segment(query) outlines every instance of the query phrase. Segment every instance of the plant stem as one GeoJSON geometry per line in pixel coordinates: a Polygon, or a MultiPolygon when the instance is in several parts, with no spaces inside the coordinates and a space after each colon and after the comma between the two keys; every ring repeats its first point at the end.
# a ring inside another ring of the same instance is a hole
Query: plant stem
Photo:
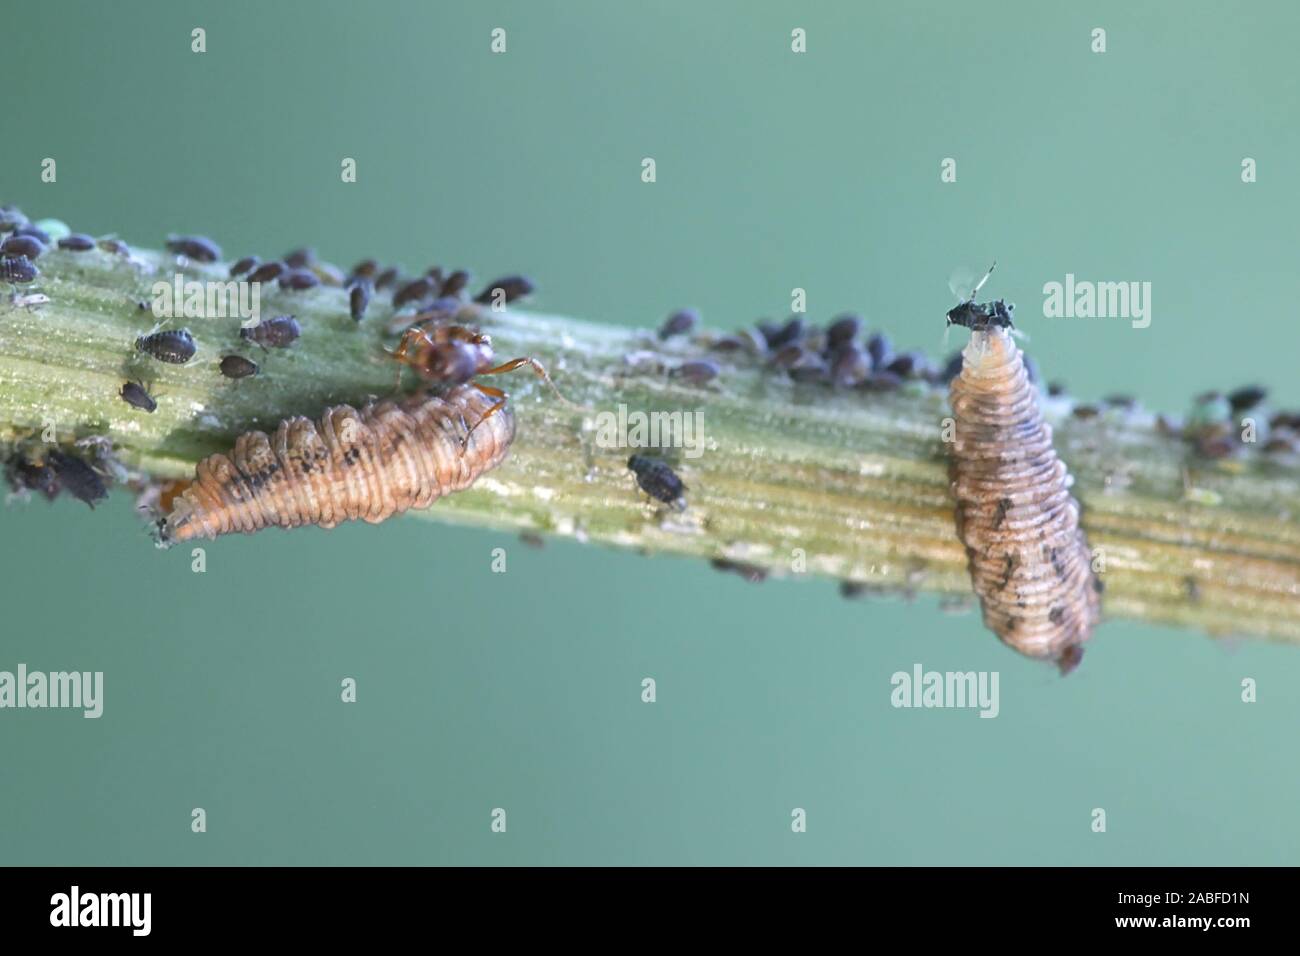
{"type": "MultiPolygon", "coordinates": [[[[609,545],[741,562],[781,574],[805,572],[864,584],[873,590],[970,596],[965,554],[956,537],[940,421],[947,415],[946,390],[916,382],[890,393],[795,383],[748,357],[723,362],[723,374],[706,386],[692,386],[665,369],[707,353],[707,334],[663,343],[647,332],[540,314],[484,311],[480,320],[501,358],[533,354],[546,365],[559,388],[586,412],[567,406],[525,371],[508,382],[519,430],[509,460],[470,489],[437,502],[427,517],[503,529],[529,529],[609,545]],[[647,501],[626,466],[629,448],[603,447],[594,416],[623,404],[630,412],[700,412],[708,441],[698,458],[679,453],[674,465],[690,490],[682,512],[647,501]]],[[[293,347],[264,353],[238,339],[239,318],[173,320],[167,327],[189,326],[199,346],[186,366],[165,365],[133,350],[135,337],[153,328],[150,285],[179,271],[175,257],[136,250],[135,261],[97,250],[46,253],[35,289],[51,300],[31,308],[0,299],[0,442],[24,441],[52,422],[61,442],[96,434],[109,437],[122,464],[157,478],[188,477],[201,456],[229,449],[235,435],[251,428],[269,429],[289,414],[317,415],[325,405],[391,395],[396,367],[384,354],[392,311],[379,293],[360,326],[349,318],[345,291],[327,287],[288,293],[263,285],[262,314],[295,313],[305,331],[293,347]],[[131,408],[116,395],[124,380],[141,378],[159,400],[153,415],[131,408]],[[219,375],[216,362],[235,351],[261,364],[261,375],[235,382],[219,375]]],[[[1183,440],[1161,433],[1150,414],[1112,409],[1089,421],[1070,415],[1067,400],[1044,400],[1059,452],[1072,470],[1090,544],[1104,554],[1104,614],[1206,629],[1215,634],[1249,634],[1300,642],[1300,473],[1258,452],[1217,464],[1191,458],[1183,440]]],[[[225,281],[227,267],[186,264],[188,278],[225,281]]]]}

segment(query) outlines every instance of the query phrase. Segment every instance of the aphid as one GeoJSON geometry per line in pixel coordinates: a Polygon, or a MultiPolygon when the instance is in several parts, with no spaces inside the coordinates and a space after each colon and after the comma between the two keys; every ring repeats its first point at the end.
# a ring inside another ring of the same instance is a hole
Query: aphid
{"type": "Polygon", "coordinates": [[[0,233],[10,232],[28,223],[28,219],[18,208],[11,205],[0,206],[0,233]]]}
{"type": "Polygon", "coordinates": [[[350,277],[357,277],[369,279],[373,279],[377,273],[379,268],[377,261],[373,259],[365,259],[355,265],[351,271],[350,277]]]}
{"type": "Polygon", "coordinates": [[[928,370],[927,358],[920,352],[905,352],[894,357],[885,367],[885,371],[889,372],[904,378],[917,377],[925,374],[928,370]]]}
{"type": "Polygon", "coordinates": [[[188,329],[179,329],[154,332],[137,338],[135,344],[136,350],[150,355],[160,361],[171,364],[184,364],[192,358],[196,350],[195,342],[188,329]]]}
{"type": "Polygon", "coordinates": [[[392,303],[394,308],[398,308],[410,302],[418,302],[432,295],[437,287],[432,279],[427,276],[422,276],[407,283],[398,289],[393,296],[392,303]]]}
{"type": "Polygon", "coordinates": [[[129,381],[124,383],[118,395],[128,404],[149,413],[155,412],[157,405],[155,400],[142,383],[129,381]]]}
{"type": "Polygon", "coordinates": [[[777,350],[770,360],[770,364],[777,367],[792,368],[807,360],[810,354],[804,347],[796,343],[792,343],[784,346],[777,350]]]}
{"type": "Polygon", "coordinates": [[[1267,390],[1259,386],[1247,386],[1228,394],[1228,400],[1235,415],[1250,410],[1262,402],[1268,395],[1267,390]]]}
{"type": "Polygon", "coordinates": [[[102,477],[82,459],[54,449],[47,457],[47,466],[52,469],[60,489],[65,490],[74,497],[90,506],[93,510],[95,503],[107,497],[107,487],[102,477]]]}
{"type": "Polygon", "coordinates": [[[271,347],[285,348],[292,344],[301,335],[301,327],[293,315],[282,315],[263,320],[254,326],[240,328],[241,338],[259,345],[264,348],[271,347]]]}
{"type": "Polygon", "coordinates": [[[21,283],[32,282],[40,273],[39,269],[26,256],[0,257],[0,280],[7,281],[11,283],[21,283]]]}
{"type": "Polygon", "coordinates": [[[313,249],[304,247],[293,250],[285,255],[283,258],[284,263],[291,269],[306,269],[316,262],[316,254],[313,249]]]}
{"type": "Polygon", "coordinates": [[[532,293],[535,289],[533,282],[526,277],[517,275],[499,278],[488,285],[474,300],[477,304],[488,305],[501,301],[507,304],[532,293]]]}
{"type": "Polygon", "coordinates": [[[734,573],[750,583],[760,583],[768,577],[768,570],[760,566],[723,558],[715,558],[710,561],[710,565],[716,570],[728,573],[734,573]]]}
{"type": "Polygon", "coordinates": [[[718,376],[720,372],[720,368],[717,363],[707,360],[694,360],[683,363],[670,371],[670,376],[681,379],[692,385],[700,385],[708,383],[718,376]]]}
{"type": "Polygon", "coordinates": [[[680,478],[666,462],[650,456],[635,454],[628,459],[628,468],[634,472],[638,485],[650,496],[662,502],[672,505],[681,511],[685,508],[684,493],[687,489],[680,478]]]}
{"type": "Polygon", "coordinates": [[[903,380],[901,376],[887,370],[878,370],[870,373],[861,383],[861,387],[867,390],[880,392],[897,390],[901,385],[903,380]]]}
{"type": "Polygon", "coordinates": [[[290,270],[280,275],[278,281],[281,290],[300,291],[315,287],[320,284],[320,280],[312,270],[304,268],[291,268],[290,270]]]}
{"type": "Polygon", "coordinates": [[[435,289],[440,289],[444,280],[444,272],[441,266],[435,265],[427,269],[425,273],[426,277],[432,280],[435,289]]]}
{"type": "Polygon", "coordinates": [[[260,257],[254,255],[249,255],[238,260],[231,266],[229,274],[232,278],[255,270],[261,263],[260,257]]]}
{"type": "Polygon", "coordinates": [[[830,350],[835,351],[851,343],[859,334],[862,324],[861,316],[850,313],[835,318],[827,331],[827,345],[830,350]]]}
{"type": "Polygon", "coordinates": [[[309,266],[310,271],[318,278],[321,284],[330,287],[339,287],[343,286],[347,278],[339,268],[331,263],[320,261],[316,261],[309,266]]]}
{"type": "Polygon", "coordinates": [[[658,330],[658,337],[662,340],[688,333],[699,323],[699,314],[695,309],[687,308],[671,313],[658,330]]]}
{"type": "Polygon", "coordinates": [[[831,366],[832,379],[836,385],[850,387],[857,385],[866,379],[871,370],[871,363],[865,352],[855,345],[849,344],[839,349],[831,366]]]}
{"type": "Polygon", "coordinates": [[[29,259],[35,260],[45,252],[46,246],[38,239],[32,236],[16,233],[0,241],[0,256],[13,257],[25,256],[29,259]]]}
{"type": "Polygon", "coordinates": [[[866,348],[872,362],[873,369],[880,370],[885,369],[892,359],[892,345],[883,333],[877,332],[870,335],[867,340],[866,348]]]}
{"type": "Polygon", "coordinates": [[[160,523],[159,534],[163,544],[242,531],[247,534],[270,526],[289,528],[311,524],[330,529],[343,521],[361,519],[374,524],[412,508],[426,508],[440,497],[469,487],[506,457],[515,432],[515,420],[509,410],[493,415],[493,398],[472,385],[462,385],[443,395],[418,395],[357,409],[344,405],[327,408],[317,423],[301,416],[282,421],[272,437],[258,430],[239,436],[231,453],[212,455],[199,463],[193,483],[174,501],[173,508],[160,523]],[[480,430],[465,427],[471,419],[485,425],[480,430]]]}
{"type": "Polygon", "coordinates": [[[777,351],[790,344],[799,342],[803,338],[804,332],[804,322],[800,317],[794,316],[782,326],[776,326],[769,323],[760,323],[758,328],[764,337],[768,350],[777,351]]]}
{"type": "Polygon", "coordinates": [[[444,297],[458,297],[468,283],[470,276],[466,270],[455,270],[442,281],[439,296],[444,297]]]}
{"type": "Polygon", "coordinates": [[[350,316],[356,322],[360,322],[364,316],[372,295],[372,288],[370,282],[361,277],[352,283],[349,294],[350,316]]]}
{"type": "Polygon", "coordinates": [[[379,274],[374,283],[375,290],[382,290],[396,283],[399,275],[399,270],[395,267],[390,267],[379,274]]]}
{"type": "Polygon", "coordinates": [[[58,247],[63,250],[70,251],[87,251],[95,248],[95,240],[89,235],[78,233],[72,233],[64,237],[60,238],[57,242],[58,247]]]}
{"type": "Polygon", "coordinates": [[[1074,417],[1084,420],[1095,418],[1101,413],[1095,405],[1085,404],[1078,404],[1071,410],[1074,417]]]}
{"type": "Polygon", "coordinates": [[[814,356],[790,369],[788,373],[791,379],[796,382],[824,382],[829,378],[830,372],[829,367],[819,357],[814,356]]]}
{"type": "Polygon", "coordinates": [[[287,268],[283,262],[277,260],[264,263],[254,269],[248,276],[247,282],[268,282],[277,279],[287,268]]]}
{"type": "Polygon", "coordinates": [[[17,227],[14,231],[14,236],[25,236],[36,239],[44,246],[48,246],[52,244],[52,239],[48,232],[31,223],[26,223],[17,227]]]}
{"type": "Polygon", "coordinates": [[[1077,665],[1085,642],[1100,619],[1099,582],[1093,572],[1088,544],[1079,524],[1079,505],[1069,493],[1070,476],[1053,449],[1050,429],[1044,422],[1020,352],[1010,337],[1010,310],[1002,303],[976,305],[968,300],[948,313],[949,322],[972,329],[971,340],[964,351],[962,371],[951,383],[950,400],[955,427],[950,449],[958,535],[966,547],[974,591],[980,598],[985,624],[1008,645],[1028,656],[1056,661],[1063,673],[1077,665]]]}
{"type": "Polygon", "coordinates": [[[129,257],[131,253],[130,248],[125,242],[114,237],[108,237],[98,240],[98,245],[101,250],[106,252],[124,257],[129,257]]]}
{"type": "Polygon", "coordinates": [[[258,365],[245,357],[234,354],[223,356],[219,364],[221,374],[227,378],[238,379],[256,375],[259,371],[258,365]]]}
{"type": "Polygon", "coordinates": [[[168,251],[176,255],[183,256],[198,262],[209,263],[215,262],[221,258],[221,248],[205,237],[199,236],[172,236],[167,239],[165,246],[168,251]]]}

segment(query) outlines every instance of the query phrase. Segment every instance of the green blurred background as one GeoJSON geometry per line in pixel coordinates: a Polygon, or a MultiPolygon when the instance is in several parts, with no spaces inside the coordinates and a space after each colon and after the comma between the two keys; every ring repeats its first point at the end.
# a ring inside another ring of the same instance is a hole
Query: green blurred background
{"type": "MultiPolygon", "coordinates": [[[[988,291],[1018,302],[1040,368],[1085,398],[1136,391],[1152,409],[1180,412],[1195,392],[1259,382],[1295,406],[1299,132],[1294,44],[1300,12],[1294,3],[1026,3],[524,2],[167,2],[10,4],[5,12],[6,134],[0,140],[0,198],[85,231],[157,246],[168,231],[206,232],[232,253],[274,255],[306,242],[342,265],[368,255],[418,268],[436,261],[468,265],[480,278],[520,270],[539,280],[538,309],[644,326],[686,303],[726,328],[788,312],[791,287],[806,287],[813,319],[856,307],[900,346],[938,350],[951,273],[1002,263],[988,291]],[[1140,332],[1121,320],[1042,320],[1040,287],[1065,276],[1153,282],[1153,324],[1140,332]],[[359,183],[340,183],[341,157],[358,159],[359,183]],[[491,28],[508,30],[508,54],[489,53],[491,28]],[[1240,183],[1242,157],[1259,161],[1259,183],[1240,183]],[[38,180],[43,157],[58,159],[58,184],[38,180]],[[939,183],[939,162],[958,159],[958,183],[939,183]],[[790,53],[791,28],[808,30],[808,53],[790,53]],[[1091,28],[1108,30],[1108,53],[1090,52],[1091,28]],[[658,161],[658,183],[639,181],[644,156],[658,161]],[[194,26],[207,29],[207,53],[189,51],[194,26]]],[[[508,536],[411,521],[224,539],[208,547],[208,573],[191,574],[186,551],[156,552],[122,494],[91,514],[75,502],[10,506],[0,513],[0,668],[104,670],[106,713],[96,722],[69,711],[0,711],[0,863],[971,864],[1296,863],[1300,650],[1114,621],[1099,630],[1083,667],[1067,681],[1003,648],[971,615],[944,615],[934,602],[845,602],[828,581],[747,583],[694,562],[644,558],[554,541],[535,551],[508,536]],[[1001,671],[1001,715],[892,709],[889,676],[918,662],[931,669],[1001,671]],[[1259,703],[1240,703],[1241,678],[1259,681],[1259,703]],[[490,574],[490,550],[508,550],[508,574],[490,574]],[[507,808],[508,833],[489,832],[491,808],[507,808]],[[190,808],[207,809],[208,833],[190,833],[190,808]],[[790,808],[808,810],[808,833],[791,833],[790,808]],[[640,703],[642,677],[658,680],[658,703],[640,703]],[[357,704],[338,701],[345,676],[359,681],[357,704]],[[1091,808],[1107,809],[1108,833],[1090,832],[1091,808]]]]}

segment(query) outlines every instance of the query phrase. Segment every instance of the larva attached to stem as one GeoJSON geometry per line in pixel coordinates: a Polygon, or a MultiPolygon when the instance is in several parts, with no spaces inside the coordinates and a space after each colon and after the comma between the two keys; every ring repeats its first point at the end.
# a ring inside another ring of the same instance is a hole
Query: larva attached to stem
{"type": "Polygon", "coordinates": [[[344,405],[327,408],[317,423],[301,416],[283,420],[272,437],[257,430],[240,435],[231,454],[213,454],[198,464],[194,481],[175,501],[169,514],[159,524],[162,545],[239,531],[249,533],[271,526],[289,528],[311,524],[330,529],[342,521],[361,519],[374,524],[413,508],[426,508],[441,496],[465,489],[504,460],[516,432],[513,412],[472,383],[455,387],[443,395],[426,394],[370,405],[360,410],[344,405]]]}
{"type": "Polygon", "coordinates": [[[962,370],[949,386],[955,433],[950,448],[958,534],[967,550],[973,586],[981,601],[984,623],[1005,643],[1027,656],[1054,661],[1065,674],[1080,663],[1083,645],[1100,619],[1100,582],[1092,570],[1090,549],[1079,525],[1079,505],[1069,492],[1070,476],[1053,449],[1051,429],[1043,419],[1019,349],[1011,338],[1011,308],[1000,302],[977,305],[971,299],[949,312],[949,322],[971,328],[972,336],[962,355],[962,370]]]}

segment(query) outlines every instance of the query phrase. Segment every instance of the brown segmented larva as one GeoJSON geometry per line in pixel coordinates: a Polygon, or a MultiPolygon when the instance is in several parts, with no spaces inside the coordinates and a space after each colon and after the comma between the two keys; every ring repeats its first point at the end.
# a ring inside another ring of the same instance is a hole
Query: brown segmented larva
{"type": "Polygon", "coordinates": [[[1005,643],[1027,656],[1052,660],[1067,674],[1082,658],[1082,646],[1098,622],[1101,584],[1092,570],[1090,549],[1078,522],[1079,506],[1068,490],[1072,479],[1053,449],[1050,427],[1043,421],[1021,352],[1012,340],[1007,326],[992,322],[971,326],[972,338],[963,353],[962,370],[949,387],[955,430],[951,450],[958,533],[967,550],[973,586],[982,603],[984,623],[1005,643]]]}
{"type": "Polygon", "coordinates": [[[515,419],[508,407],[487,415],[497,401],[469,383],[441,395],[417,395],[355,409],[346,405],[327,408],[317,423],[300,416],[283,421],[272,437],[257,430],[240,435],[231,454],[215,454],[198,463],[194,482],[178,497],[160,525],[161,544],[238,532],[250,533],[271,526],[289,528],[311,524],[330,529],[342,521],[360,519],[374,524],[412,508],[426,508],[441,496],[465,489],[505,459],[515,432],[515,419]],[[477,423],[466,443],[470,423],[477,423]]]}

